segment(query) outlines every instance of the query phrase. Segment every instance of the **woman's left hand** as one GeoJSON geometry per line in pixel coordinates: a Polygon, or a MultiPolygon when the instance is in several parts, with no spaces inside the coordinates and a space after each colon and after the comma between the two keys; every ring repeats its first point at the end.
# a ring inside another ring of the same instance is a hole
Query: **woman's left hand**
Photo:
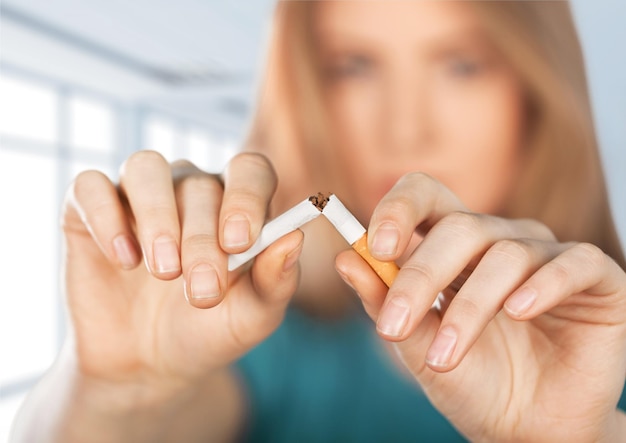
{"type": "Polygon", "coordinates": [[[422,174],[408,174],[377,205],[369,227],[371,253],[381,260],[395,260],[405,253],[416,230],[425,237],[403,265],[389,291],[359,256],[350,250],[339,255],[336,265],[341,275],[357,292],[382,337],[394,343],[402,360],[418,381],[431,401],[462,433],[473,441],[591,442],[617,439],[625,420],[616,408],[626,374],[626,273],[596,246],[585,243],[560,243],[546,226],[531,220],[509,220],[469,212],[451,192],[431,178],[422,174]],[[433,305],[439,297],[439,307],[433,305]]]}

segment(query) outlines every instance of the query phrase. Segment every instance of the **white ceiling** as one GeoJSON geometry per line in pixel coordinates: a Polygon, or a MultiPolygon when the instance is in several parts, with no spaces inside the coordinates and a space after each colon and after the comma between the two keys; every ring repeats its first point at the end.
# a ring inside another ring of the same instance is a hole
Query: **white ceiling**
{"type": "Polygon", "coordinates": [[[205,119],[216,113],[230,113],[234,120],[244,120],[249,109],[275,0],[131,0],[1,0],[0,59],[6,71],[15,68],[110,95],[121,100],[152,104],[186,117],[205,119]]]}
{"type": "MultiPolygon", "coordinates": [[[[192,121],[207,122],[235,131],[244,125],[250,109],[255,81],[269,27],[269,20],[275,0],[0,0],[0,61],[5,72],[15,68],[110,95],[121,100],[146,103],[175,113],[192,121]],[[154,72],[179,72],[188,83],[165,81],[154,72]],[[203,82],[194,81],[193,71],[208,75],[199,75],[203,82]]],[[[616,214],[621,227],[622,238],[626,238],[626,201],[623,197],[626,132],[626,63],[620,43],[626,42],[626,4],[621,0],[572,0],[586,54],[594,108],[616,214]]]]}

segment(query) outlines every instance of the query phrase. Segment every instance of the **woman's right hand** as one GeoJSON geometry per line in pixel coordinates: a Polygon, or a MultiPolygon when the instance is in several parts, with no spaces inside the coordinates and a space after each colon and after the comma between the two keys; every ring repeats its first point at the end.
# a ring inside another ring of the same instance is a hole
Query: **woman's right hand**
{"type": "Polygon", "coordinates": [[[233,159],[222,177],[206,174],[187,161],[170,164],[157,152],[141,151],[132,155],[122,167],[120,182],[117,187],[104,175],[93,170],[81,173],[69,189],[64,207],[63,222],[66,244],[65,289],[72,319],[75,354],[81,373],[105,381],[154,382],[155,387],[181,381],[188,385],[217,369],[225,367],[271,333],[279,324],[298,280],[297,261],[304,237],[299,230],[282,238],[257,257],[244,271],[227,272],[227,254],[245,251],[255,241],[265,220],[268,204],[275,190],[277,180],[271,164],[260,154],[242,153],[233,159]]]}

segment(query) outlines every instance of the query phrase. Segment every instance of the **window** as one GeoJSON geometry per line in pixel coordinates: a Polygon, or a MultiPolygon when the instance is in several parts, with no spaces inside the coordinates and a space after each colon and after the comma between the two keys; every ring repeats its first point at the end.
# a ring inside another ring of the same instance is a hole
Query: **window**
{"type": "Polygon", "coordinates": [[[3,295],[0,299],[0,360],[0,440],[8,440],[9,425],[27,390],[52,362],[58,349],[59,337],[58,269],[54,264],[58,262],[58,225],[53,222],[58,219],[58,200],[57,187],[59,170],[55,156],[59,149],[59,94],[54,88],[15,77],[4,76],[0,80],[0,187],[4,190],[2,201],[3,210],[0,237],[3,252],[0,256],[0,267],[3,277],[3,295]]]}
{"type": "Polygon", "coordinates": [[[69,101],[69,112],[71,121],[70,130],[70,144],[75,148],[90,150],[106,153],[113,151],[114,147],[114,138],[115,132],[113,113],[111,109],[104,104],[92,99],[85,98],[80,96],[72,96],[69,101]]]}
{"type": "Polygon", "coordinates": [[[12,357],[1,359],[0,386],[5,386],[37,376],[49,366],[57,350],[57,294],[55,289],[58,283],[57,269],[50,264],[56,263],[58,225],[52,221],[58,219],[56,188],[45,184],[56,184],[56,165],[52,158],[2,149],[0,153],[0,188],[13,191],[4,193],[2,224],[0,239],[4,253],[0,255],[0,267],[3,273],[3,295],[0,299],[0,323],[3,329],[0,355],[12,357]]]}
{"type": "Polygon", "coordinates": [[[180,153],[181,146],[177,144],[178,134],[173,123],[163,118],[157,117],[149,117],[145,124],[144,131],[145,133],[143,149],[155,150],[162,154],[168,161],[172,161],[180,157],[180,153]]]}
{"type": "Polygon", "coordinates": [[[211,147],[211,140],[207,135],[199,131],[191,130],[185,134],[185,142],[188,152],[188,159],[201,169],[209,171],[211,169],[212,161],[210,149],[211,147]]]}
{"type": "Polygon", "coordinates": [[[213,139],[209,134],[193,129],[187,132],[185,136],[185,145],[187,149],[188,158],[201,169],[211,173],[221,173],[229,161],[237,152],[237,145],[235,141],[229,139],[219,140],[213,139]]]}
{"type": "Polygon", "coordinates": [[[17,137],[50,144],[55,142],[57,138],[57,115],[58,97],[53,89],[36,84],[27,82],[12,76],[3,75],[0,79],[0,122],[0,134],[17,137]]]}
{"type": "Polygon", "coordinates": [[[32,81],[28,75],[6,75],[2,74],[0,85],[0,186],[3,190],[0,268],[4,285],[0,300],[0,441],[6,441],[13,418],[28,391],[53,361],[65,336],[65,308],[60,291],[61,231],[58,223],[63,196],[69,183],[83,169],[99,169],[115,180],[120,163],[133,151],[139,149],[153,149],[160,152],[170,161],[179,158],[191,158],[201,169],[219,173],[235,151],[236,143],[227,138],[216,139],[209,130],[192,126],[177,118],[152,111],[140,103],[128,104],[65,84],[44,80],[32,81]]]}
{"type": "Polygon", "coordinates": [[[89,167],[109,171],[116,155],[115,139],[117,130],[112,106],[105,100],[100,100],[74,93],[66,86],[33,81],[18,76],[4,75],[0,80],[0,185],[4,191],[2,199],[2,217],[0,267],[4,283],[0,306],[0,442],[8,439],[9,427],[18,408],[29,390],[54,360],[65,334],[64,306],[58,289],[60,285],[60,226],[58,222],[63,194],[72,177],[80,170],[89,167]]]}
{"type": "Polygon", "coordinates": [[[182,158],[188,159],[201,169],[208,172],[215,173],[222,172],[227,163],[237,151],[237,143],[229,137],[217,138],[206,131],[192,126],[186,127],[176,120],[157,115],[147,117],[144,123],[144,143],[141,148],[159,151],[169,162],[182,158]]]}

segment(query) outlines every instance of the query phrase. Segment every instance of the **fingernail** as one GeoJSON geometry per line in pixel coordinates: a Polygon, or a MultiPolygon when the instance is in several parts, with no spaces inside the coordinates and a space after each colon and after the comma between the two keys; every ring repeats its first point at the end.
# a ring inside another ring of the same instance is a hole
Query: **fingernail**
{"type": "Polygon", "coordinates": [[[283,272],[290,271],[297,263],[301,254],[303,246],[303,243],[300,243],[298,247],[288,254],[285,258],[283,265],[283,272]]]}
{"type": "Polygon", "coordinates": [[[536,291],[530,288],[525,287],[516,292],[508,298],[504,305],[507,311],[513,315],[517,317],[522,315],[529,310],[529,309],[535,301],[537,297],[536,291]]]}
{"type": "Polygon", "coordinates": [[[438,333],[427,352],[426,357],[426,361],[430,366],[441,367],[448,366],[457,342],[457,335],[455,329],[450,326],[444,326],[438,333]]]}
{"type": "Polygon", "coordinates": [[[137,262],[139,258],[136,251],[134,244],[128,236],[124,234],[121,234],[114,238],[113,243],[114,251],[118,260],[124,269],[130,269],[134,267],[137,262]]]}
{"type": "Polygon", "coordinates": [[[229,217],[226,221],[224,227],[224,247],[236,247],[246,245],[249,243],[250,233],[250,226],[248,220],[243,215],[237,214],[229,217]]]}
{"type": "Polygon", "coordinates": [[[190,297],[197,300],[206,299],[211,299],[219,297],[221,293],[219,282],[216,271],[209,265],[201,264],[193,268],[189,276],[189,281],[190,297]]]}
{"type": "Polygon", "coordinates": [[[390,223],[384,223],[376,230],[372,245],[372,251],[375,255],[382,256],[394,255],[397,251],[399,240],[399,231],[397,227],[390,223]]]}
{"type": "Polygon", "coordinates": [[[397,337],[401,336],[408,322],[409,316],[409,305],[405,299],[401,298],[393,298],[383,310],[382,314],[377,323],[377,330],[386,335],[392,337],[397,337]]]}
{"type": "Polygon", "coordinates": [[[173,238],[163,235],[154,240],[153,245],[153,253],[156,270],[156,272],[162,274],[180,271],[180,263],[177,245],[173,238]]]}

